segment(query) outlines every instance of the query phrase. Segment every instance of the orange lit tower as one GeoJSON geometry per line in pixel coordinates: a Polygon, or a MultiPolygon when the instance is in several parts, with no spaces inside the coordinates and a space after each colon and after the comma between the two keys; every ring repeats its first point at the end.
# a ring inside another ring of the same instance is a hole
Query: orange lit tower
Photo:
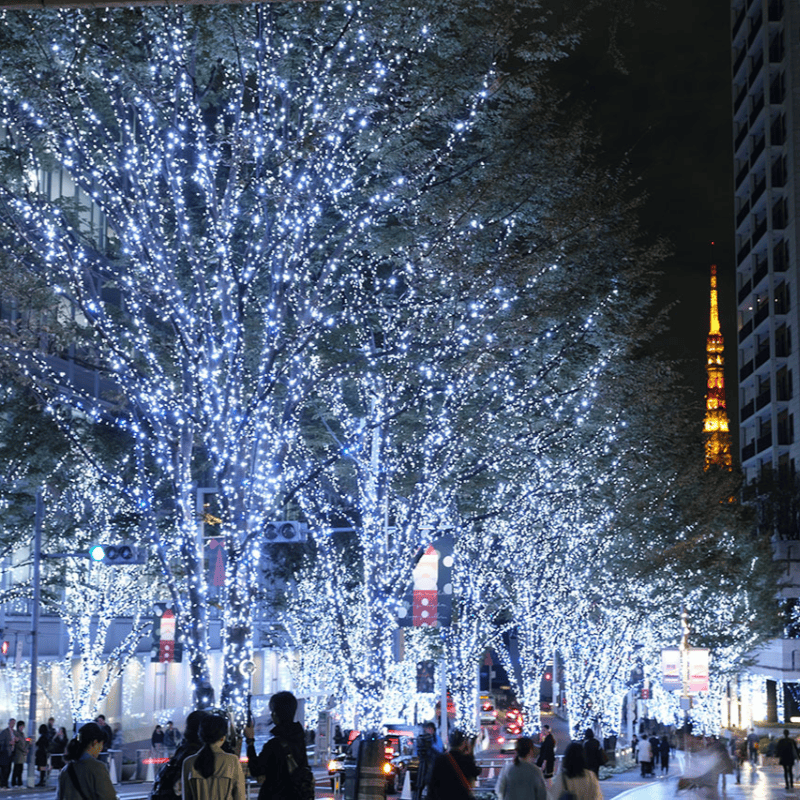
{"type": "Polygon", "coordinates": [[[729,470],[732,469],[731,440],[726,405],[724,378],[724,340],[720,330],[718,303],[716,265],[711,265],[710,316],[710,328],[707,339],[707,379],[706,410],[704,420],[705,450],[705,469],[715,466],[729,470]]]}

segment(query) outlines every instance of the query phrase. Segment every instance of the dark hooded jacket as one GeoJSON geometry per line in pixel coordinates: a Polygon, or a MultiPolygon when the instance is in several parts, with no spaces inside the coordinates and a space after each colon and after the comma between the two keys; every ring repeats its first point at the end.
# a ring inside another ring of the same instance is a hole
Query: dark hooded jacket
{"type": "Polygon", "coordinates": [[[267,741],[260,754],[256,754],[254,744],[247,744],[248,765],[250,774],[256,778],[263,777],[263,782],[259,790],[258,800],[294,800],[295,795],[289,774],[286,754],[283,743],[287,745],[298,767],[308,766],[303,725],[297,722],[280,722],[272,728],[272,738],[267,741]]]}

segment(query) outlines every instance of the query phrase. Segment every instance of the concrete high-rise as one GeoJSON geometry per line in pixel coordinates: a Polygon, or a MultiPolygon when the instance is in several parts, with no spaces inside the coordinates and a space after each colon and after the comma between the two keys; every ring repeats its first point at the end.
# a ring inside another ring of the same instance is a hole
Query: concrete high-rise
{"type": "Polygon", "coordinates": [[[733,0],[733,79],[735,204],[741,464],[748,484],[758,479],[766,471],[776,471],[791,477],[800,461],[800,448],[793,425],[800,412],[800,394],[793,385],[800,375],[800,318],[798,314],[798,243],[795,217],[800,186],[800,138],[795,148],[793,130],[800,136],[800,44],[796,34],[800,20],[800,6],[781,0],[733,0]]]}
{"type": "MultiPolygon", "coordinates": [[[[772,497],[787,500],[797,491],[796,471],[800,463],[800,443],[794,425],[800,414],[800,244],[797,233],[800,203],[800,4],[786,0],[732,0],[734,177],[738,322],[737,341],[741,464],[750,493],[769,486],[776,490],[772,497]]],[[[784,637],[761,651],[755,672],[767,679],[772,718],[778,721],[798,713],[800,670],[800,630],[790,624],[784,637]]],[[[792,607],[800,596],[800,530],[790,501],[774,517],[761,516],[761,531],[773,538],[776,559],[786,564],[783,601],[792,607]]]]}

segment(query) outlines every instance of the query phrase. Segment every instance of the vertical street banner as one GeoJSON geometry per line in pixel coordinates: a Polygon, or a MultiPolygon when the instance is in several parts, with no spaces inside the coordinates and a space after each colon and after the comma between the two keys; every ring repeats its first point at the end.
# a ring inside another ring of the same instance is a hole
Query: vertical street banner
{"type": "Polygon", "coordinates": [[[688,689],[690,693],[709,692],[709,650],[704,648],[691,648],[688,650],[689,666],[689,677],[688,689]]]}
{"type": "Polygon", "coordinates": [[[448,627],[452,620],[452,599],[453,589],[452,582],[454,539],[453,535],[445,535],[433,541],[430,545],[419,551],[416,557],[412,574],[412,582],[400,604],[398,612],[398,625],[402,627],[423,626],[448,627]]]}
{"type": "Polygon", "coordinates": [[[681,657],[680,650],[677,648],[662,649],[662,686],[665,691],[669,691],[682,690],[681,657]]]}
{"type": "Polygon", "coordinates": [[[437,586],[439,557],[434,547],[430,545],[419,560],[413,571],[412,592],[412,626],[434,625],[437,618],[437,601],[438,591],[437,586]]]}
{"type": "Polygon", "coordinates": [[[157,614],[154,619],[153,626],[153,639],[151,649],[151,662],[160,663],[180,663],[182,659],[182,644],[178,642],[176,619],[173,610],[164,604],[156,604],[157,614]]]}
{"type": "MultiPolygon", "coordinates": [[[[709,691],[709,649],[703,648],[689,648],[687,652],[688,664],[688,683],[686,689],[691,694],[709,691]]],[[[676,648],[662,649],[662,687],[667,691],[683,691],[682,657],[680,649],[676,648]]]]}

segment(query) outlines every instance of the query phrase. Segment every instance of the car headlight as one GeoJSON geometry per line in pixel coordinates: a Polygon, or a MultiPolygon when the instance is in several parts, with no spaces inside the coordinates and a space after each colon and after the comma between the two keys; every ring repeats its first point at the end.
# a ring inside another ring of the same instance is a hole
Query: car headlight
{"type": "Polygon", "coordinates": [[[383,768],[383,772],[387,775],[391,773],[393,768],[391,764],[387,762],[388,763],[384,763],[383,768]]]}

